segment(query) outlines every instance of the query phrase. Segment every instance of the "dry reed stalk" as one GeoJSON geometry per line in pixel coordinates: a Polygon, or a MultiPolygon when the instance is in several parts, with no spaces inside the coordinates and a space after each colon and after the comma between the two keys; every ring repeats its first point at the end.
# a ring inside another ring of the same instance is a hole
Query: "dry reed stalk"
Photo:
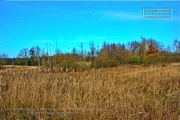
{"type": "Polygon", "coordinates": [[[13,119],[51,119],[178,119],[179,109],[179,95],[180,73],[176,67],[168,67],[164,70],[160,67],[141,67],[143,68],[135,67],[131,68],[129,67],[104,69],[99,72],[98,70],[84,72],[60,73],[29,73],[31,77],[29,79],[28,75],[17,74],[14,76],[8,72],[9,76],[2,76],[2,81],[8,85],[9,89],[2,89],[3,100],[0,101],[1,113],[0,118],[13,119]],[[140,74],[145,71],[147,73],[140,74]],[[23,110],[26,108],[30,110],[23,110]]]}

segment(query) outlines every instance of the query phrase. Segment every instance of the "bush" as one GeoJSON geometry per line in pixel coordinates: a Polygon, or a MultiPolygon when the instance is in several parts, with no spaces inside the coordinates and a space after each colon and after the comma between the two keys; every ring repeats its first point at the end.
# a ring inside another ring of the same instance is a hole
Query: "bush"
{"type": "Polygon", "coordinates": [[[141,64],[142,62],[142,60],[140,56],[134,55],[130,58],[130,64],[141,64]]]}
{"type": "Polygon", "coordinates": [[[111,67],[115,67],[119,65],[118,64],[117,61],[113,60],[112,59],[109,63],[110,68],[111,67]]]}

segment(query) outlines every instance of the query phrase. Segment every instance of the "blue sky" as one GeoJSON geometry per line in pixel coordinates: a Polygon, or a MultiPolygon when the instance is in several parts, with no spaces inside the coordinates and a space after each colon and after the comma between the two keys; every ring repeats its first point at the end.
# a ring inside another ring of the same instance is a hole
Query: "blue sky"
{"type": "Polygon", "coordinates": [[[80,50],[80,45],[81,41],[88,50],[89,48],[88,42],[93,41],[97,44],[98,43],[100,47],[104,41],[109,42],[115,42],[126,43],[129,41],[136,40],[140,41],[141,36],[147,38],[152,38],[167,45],[172,45],[173,40],[176,38],[180,40],[180,2],[176,1],[172,2],[165,1],[159,2],[152,2],[138,1],[134,2],[130,1],[126,2],[122,1],[111,2],[113,1],[89,2],[76,1],[74,2],[65,2],[61,1],[57,2],[20,2],[0,1],[0,53],[7,53],[9,57],[17,57],[19,51],[23,48],[30,48],[34,46],[39,45],[41,49],[46,48],[46,41],[51,48],[52,52],[56,50],[56,39],[58,48],[63,52],[71,52],[73,46],[80,50]],[[142,18],[142,8],[166,8],[172,8],[172,19],[146,19],[142,18]]]}

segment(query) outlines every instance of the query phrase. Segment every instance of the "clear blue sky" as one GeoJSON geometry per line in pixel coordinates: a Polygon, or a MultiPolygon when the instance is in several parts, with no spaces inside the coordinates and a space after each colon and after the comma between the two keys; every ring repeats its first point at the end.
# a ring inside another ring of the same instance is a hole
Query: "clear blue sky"
{"type": "Polygon", "coordinates": [[[115,42],[126,43],[133,40],[140,40],[141,36],[148,38],[152,38],[167,45],[172,45],[173,40],[176,38],[180,40],[180,2],[170,2],[166,1],[158,2],[145,2],[141,1],[131,2],[132,1],[125,2],[121,1],[111,2],[76,2],[34,2],[13,2],[7,1],[5,2],[1,0],[0,3],[0,53],[7,53],[9,57],[16,57],[22,48],[30,48],[34,46],[39,45],[42,49],[46,47],[46,42],[48,43],[53,51],[56,49],[56,38],[58,47],[62,52],[70,52],[74,46],[75,47],[80,50],[80,43],[83,42],[85,47],[89,48],[88,42],[93,41],[96,43],[99,43],[100,48],[103,41],[110,42],[115,42]],[[168,7],[172,9],[172,19],[142,19],[142,7],[151,7],[157,8],[168,7]]]}

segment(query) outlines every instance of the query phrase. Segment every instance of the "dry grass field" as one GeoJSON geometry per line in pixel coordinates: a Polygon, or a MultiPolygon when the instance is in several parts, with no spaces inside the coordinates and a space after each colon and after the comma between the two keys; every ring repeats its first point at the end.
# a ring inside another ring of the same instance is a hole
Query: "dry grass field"
{"type": "Polygon", "coordinates": [[[3,69],[11,70],[16,69],[37,69],[41,67],[37,66],[27,66],[13,65],[5,65],[0,67],[3,69]]]}
{"type": "Polygon", "coordinates": [[[140,119],[147,120],[176,120],[180,119],[180,67],[173,65],[175,66],[157,67],[148,66],[150,67],[134,66],[124,66],[113,68],[109,68],[98,70],[92,70],[81,72],[42,72],[21,70],[17,71],[11,71],[5,72],[0,74],[1,84],[0,116],[0,119],[10,120],[11,119],[55,119],[78,119],[76,120],[85,119],[101,120],[106,119],[117,120],[115,119],[124,120],[136,120],[140,119]]]}

